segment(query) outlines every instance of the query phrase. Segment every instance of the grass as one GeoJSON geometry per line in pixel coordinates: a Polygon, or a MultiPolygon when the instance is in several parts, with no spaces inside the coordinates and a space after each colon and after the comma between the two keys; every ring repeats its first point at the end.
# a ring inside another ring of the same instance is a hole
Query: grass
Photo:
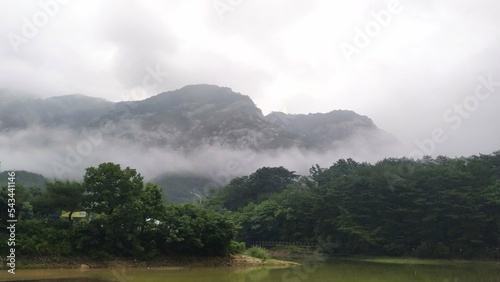
{"type": "Polygon", "coordinates": [[[266,249],[259,247],[252,247],[248,249],[247,248],[243,254],[248,256],[261,259],[266,260],[270,259],[270,255],[268,251],[266,249]]]}
{"type": "Polygon", "coordinates": [[[445,265],[461,263],[465,264],[482,263],[480,264],[488,263],[495,264],[499,264],[499,262],[492,261],[488,262],[489,261],[461,260],[434,259],[403,258],[381,257],[369,257],[365,258],[349,258],[357,261],[372,262],[376,263],[393,264],[418,265],[445,265]]]}

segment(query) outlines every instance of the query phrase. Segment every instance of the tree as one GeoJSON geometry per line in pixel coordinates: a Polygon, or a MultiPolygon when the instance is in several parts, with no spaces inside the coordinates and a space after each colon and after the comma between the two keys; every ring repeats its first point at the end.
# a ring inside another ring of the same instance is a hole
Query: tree
{"type": "Polygon", "coordinates": [[[122,209],[133,206],[135,200],[140,197],[143,187],[143,178],[136,170],[129,167],[122,169],[119,164],[109,163],[102,163],[97,168],[93,167],[87,168],[83,183],[85,191],[86,204],[92,212],[100,213],[103,212],[108,215],[113,214],[116,209],[122,209]]]}
{"type": "Polygon", "coordinates": [[[226,255],[230,252],[231,243],[235,236],[235,228],[233,223],[229,221],[226,217],[215,212],[192,204],[181,204],[173,206],[167,206],[166,211],[158,227],[157,237],[156,241],[159,249],[164,253],[215,255],[226,255]]]}
{"type": "Polygon", "coordinates": [[[162,190],[160,187],[153,183],[148,182],[144,188],[139,199],[139,201],[136,207],[138,208],[137,212],[141,215],[142,226],[141,227],[141,233],[144,229],[144,227],[149,226],[153,228],[157,225],[159,220],[165,212],[165,207],[162,200],[162,190]]]}
{"type": "Polygon", "coordinates": [[[217,192],[215,197],[221,197],[224,207],[230,210],[236,210],[245,206],[251,202],[258,204],[273,195],[282,192],[289,185],[295,182],[298,177],[293,171],[290,171],[283,167],[264,167],[259,169],[249,176],[239,177],[234,179],[227,185],[217,192]]]}
{"type": "MultiPolygon", "coordinates": [[[[15,200],[15,214],[18,220],[20,220],[23,218],[29,218],[33,216],[33,208],[31,203],[38,197],[40,196],[40,192],[39,188],[32,187],[30,188],[20,185],[16,184],[14,196],[15,200]]],[[[8,186],[0,187],[0,218],[3,221],[0,223],[0,227],[3,227],[3,223],[5,223],[7,219],[13,219],[8,217],[8,201],[9,197],[8,186]]]]}
{"type": "Polygon", "coordinates": [[[33,203],[34,209],[45,216],[49,213],[60,213],[63,211],[69,212],[68,220],[72,223],[72,214],[76,211],[82,208],[84,190],[83,185],[79,182],[66,180],[66,181],[56,180],[52,182],[46,182],[47,191],[33,203]]]}

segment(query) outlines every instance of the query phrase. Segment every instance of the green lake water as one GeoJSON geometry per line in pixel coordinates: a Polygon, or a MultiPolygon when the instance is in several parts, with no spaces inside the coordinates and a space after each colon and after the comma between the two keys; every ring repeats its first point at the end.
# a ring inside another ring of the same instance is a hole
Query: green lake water
{"type": "Polygon", "coordinates": [[[500,281],[500,263],[462,262],[447,262],[419,264],[410,261],[406,263],[390,263],[343,260],[334,260],[334,261],[306,264],[300,266],[288,268],[268,268],[264,267],[256,268],[204,268],[194,267],[190,268],[112,269],[93,269],[83,272],[79,270],[17,270],[15,275],[10,274],[4,269],[0,275],[0,281],[50,281],[54,282],[63,281],[87,282],[102,281],[118,281],[122,282],[129,281],[148,282],[152,281],[207,282],[227,282],[272,281],[289,282],[312,281],[341,281],[349,282],[354,281],[377,282],[432,281],[447,282],[461,282],[500,281]]]}

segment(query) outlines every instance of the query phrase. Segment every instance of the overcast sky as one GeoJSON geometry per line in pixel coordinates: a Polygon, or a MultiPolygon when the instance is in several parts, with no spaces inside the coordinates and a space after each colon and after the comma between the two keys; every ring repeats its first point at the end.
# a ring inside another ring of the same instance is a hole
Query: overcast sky
{"type": "Polygon", "coordinates": [[[115,101],[141,99],[190,84],[206,83],[230,87],[235,91],[250,96],[263,112],[278,111],[293,113],[326,112],[336,109],[349,109],[370,117],[381,128],[395,135],[411,149],[419,149],[418,142],[434,136],[436,141],[423,143],[431,154],[467,155],[500,150],[500,82],[500,31],[500,2],[494,0],[468,1],[459,0],[343,1],[321,0],[158,0],[134,1],[112,0],[103,1],[91,0],[46,0],[34,1],[0,0],[0,87],[45,97],[79,93],[115,101]]]}

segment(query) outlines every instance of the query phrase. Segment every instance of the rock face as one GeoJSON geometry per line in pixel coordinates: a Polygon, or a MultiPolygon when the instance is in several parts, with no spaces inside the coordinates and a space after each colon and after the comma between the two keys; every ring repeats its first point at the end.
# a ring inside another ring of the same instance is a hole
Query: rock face
{"type": "Polygon", "coordinates": [[[295,114],[287,114],[280,112],[273,112],[266,116],[267,120],[280,128],[283,132],[291,132],[298,135],[302,143],[308,148],[325,149],[335,147],[339,142],[355,138],[360,138],[374,145],[386,145],[397,142],[393,136],[377,128],[371,119],[365,116],[362,116],[352,111],[344,110],[336,110],[326,113],[295,114]]]}
{"type": "Polygon", "coordinates": [[[205,145],[216,145],[224,147],[238,148],[243,147],[257,148],[279,146],[282,138],[275,138],[276,127],[267,121],[260,110],[249,97],[233,92],[228,88],[206,85],[191,85],[178,90],[159,94],[143,101],[117,104],[115,110],[106,117],[116,122],[119,129],[115,131],[125,138],[144,141],[150,146],[166,146],[174,148],[193,149],[205,145]]]}
{"type": "Polygon", "coordinates": [[[112,129],[107,133],[120,140],[128,141],[150,147],[167,148],[190,151],[203,146],[215,146],[239,149],[248,148],[256,150],[298,147],[314,150],[323,150],[333,148],[340,142],[355,138],[367,139],[374,144],[385,144],[395,142],[395,138],[379,129],[374,124],[368,117],[359,115],[351,111],[334,111],[323,114],[292,115],[276,112],[264,116],[249,97],[235,92],[228,88],[211,85],[190,85],[174,91],[162,93],[142,101],[113,103],[102,99],[88,97],[81,95],[71,95],[46,99],[19,98],[0,90],[0,97],[3,101],[0,114],[0,135],[17,130],[29,128],[33,126],[50,129],[62,129],[79,133],[97,129],[104,124],[112,124],[112,129]]]}
{"type": "Polygon", "coordinates": [[[107,112],[113,107],[113,103],[103,99],[90,97],[78,94],[42,99],[31,98],[27,96],[21,96],[0,90],[0,127],[0,131],[22,129],[26,129],[32,126],[37,126],[45,128],[63,127],[79,129],[86,125],[94,117],[102,115],[107,112]]]}

